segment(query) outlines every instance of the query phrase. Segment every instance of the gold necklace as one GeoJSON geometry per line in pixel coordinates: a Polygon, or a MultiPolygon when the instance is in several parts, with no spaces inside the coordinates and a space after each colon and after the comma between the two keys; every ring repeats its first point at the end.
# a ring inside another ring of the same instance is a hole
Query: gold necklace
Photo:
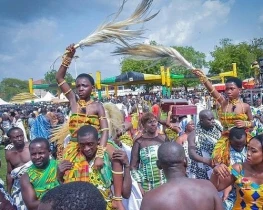
{"type": "MultiPolygon", "coordinates": [[[[234,106],[235,106],[239,103],[239,99],[233,99],[229,101],[231,102],[230,103],[234,106]]],[[[229,102],[228,101],[228,103],[229,103],[229,102]]]]}
{"type": "MultiPolygon", "coordinates": [[[[231,99],[233,100],[228,100],[228,102],[225,112],[225,121],[227,126],[228,124],[227,116],[226,116],[228,112],[228,108],[231,102],[232,106],[232,108],[238,104],[240,102],[239,99],[231,99]]],[[[231,111],[230,113],[232,113],[231,111]]]]}
{"type": "Polygon", "coordinates": [[[85,108],[92,103],[93,103],[93,100],[90,100],[86,102],[85,100],[80,100],[79,99],[78,104],[80,107],[80,109],[85,108]]]}

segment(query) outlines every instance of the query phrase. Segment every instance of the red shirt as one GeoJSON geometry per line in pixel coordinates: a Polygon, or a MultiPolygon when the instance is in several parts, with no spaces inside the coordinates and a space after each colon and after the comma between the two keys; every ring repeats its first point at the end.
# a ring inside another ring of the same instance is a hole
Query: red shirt
{"type": "Polygon", "coordinates": [[[152,106],[152,112],[155,117],[159,117],[160,109],[159,105],[156,104],[152,106]]]}

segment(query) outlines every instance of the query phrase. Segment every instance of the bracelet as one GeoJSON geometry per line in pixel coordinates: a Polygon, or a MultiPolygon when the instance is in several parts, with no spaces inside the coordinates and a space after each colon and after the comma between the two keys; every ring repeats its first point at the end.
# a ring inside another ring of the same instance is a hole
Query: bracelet
{"type": "Polygon", "coordinates": [[[71,62],[72,58],[68,57],[64,57],[61,65],[67,68],[68,68],[71,62]]]}
{"type": "Polygon", "coordinates": [[[103,159],[104,155],[105,150],[106,152],[106,147],[104,147],[100,145],[98,145],[97,148],[97,150],[95,158],[98,158],[96,157],[103,159]]]}
{"type": "Polygon", "coordinates": [[[248,128],[252,127],[252,122],[250,121],[245,121],[245,127],[248,128]]]}
{"type": "Polygon", "coordinates": [[[199,77],[200,82],[204,84],[205,83],[209,80],[208,79],[205,75],[203,75],[199,77]]]}
{"type": "Polygon", "coordinates": [[[107,117],[105,116],[103,116],[99,118],[100,120],[107,119],[107,117]]]}
{"type": "Polygon", "coordinates": [[[114,196],[113,195],[112,200],[118,201],[122,201],[122,197],[120,196],[121,197],[114,196]]]}
{"type": "Polygon", "coordinates": [[[118,172],[111,170],[113,174],[120,175],[121,175],[125,172],[121,171],[123,172],[118,172]]]}
{"type": "Polygon", "coordinates": [[[104,128],[99,131],[106,131],[110,129],[108,128],[104,128]]]}
{"type": "Polygon", "coordinates": [[[218,101],[221,97],[221,93],[218,98],[216,98],[217,103],[218,101]]]}
{"type": "Polygon", "coordinates": [[[65,82],[66,84],[66,81],[64,80],[58,84],[58,87],[62,86],[65,82]]]}
{"type": "Polygon", "coordinates": [[[73,90],[71,89],[70,89],[64,93],[65,96],[71,91],[73,90]]]}
{"type": "Polygon", "coordinates": [[[215,88],[214,88],[208,93],[212,94],[215,90],[215,88]]]}

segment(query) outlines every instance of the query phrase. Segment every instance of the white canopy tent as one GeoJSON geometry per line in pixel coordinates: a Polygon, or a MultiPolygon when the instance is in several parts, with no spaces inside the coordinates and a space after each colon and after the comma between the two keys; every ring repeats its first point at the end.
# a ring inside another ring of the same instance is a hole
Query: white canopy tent
{"type": "Polygon", "coordinates": [[[52,100],[52,99],[56,97],[54,96],[49,92],[47,92],[45,96],[43,98],[35,99],[34,102],[48,102],[52,100]]]}
{"type": "Polygon", "coordinates": [[[6,105],[11,104],[7,102],[0,98],[0,105],[6,105]]]}

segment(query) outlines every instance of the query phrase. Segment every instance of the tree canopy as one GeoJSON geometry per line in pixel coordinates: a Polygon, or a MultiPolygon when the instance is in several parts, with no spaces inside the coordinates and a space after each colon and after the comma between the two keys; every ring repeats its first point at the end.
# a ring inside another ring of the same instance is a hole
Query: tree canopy
{"type": "MultiPolygon", "coordinates": [[[[44,78],[45,82],[49,84],[52,84],[57,83],[56,78],[56,76],[57,70],[53,70],[55,69],[51,70],[45,73],[44,78]]],[[[68,71],[65,76],[65,80],[69,83],[70,83],[74,82],[74,78],[72,76],[68,71]]]]}
{"type": "Polygon", "coordinates": [[[242,79],[252,77],[253,73],[250,69],[251,63],[259,58],[263,56],[263,38],[258,38],[253,40],[249,42],[242,42],[234,44],[232,40],[226,38],[221,40],[218,46],[216,46],[213,52],[210,53],[213,58],[213,60],[209,62],[210,69],[209,73],[213,74],[217,74],[228,71],[232,70],[232,63],[237,63],[237,69],[238,77],[242,79]]]}
{"type": "Polygon", "coordinates": [[[24,92],[29,92],[29,90],[28,81],[25,81],[13,78],[5,78],[1,81],[0,86],[0,96],[3,100],[10,101],[10,99],[15,95],[24,92]]]}

